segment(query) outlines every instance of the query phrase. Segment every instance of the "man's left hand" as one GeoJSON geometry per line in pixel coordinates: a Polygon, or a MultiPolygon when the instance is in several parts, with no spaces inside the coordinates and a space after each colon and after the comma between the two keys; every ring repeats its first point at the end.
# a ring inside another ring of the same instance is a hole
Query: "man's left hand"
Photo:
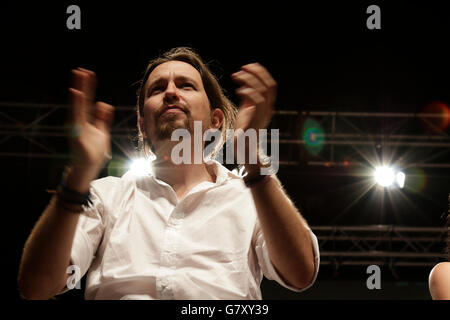
{"type": "Polygon", "coordinates": [[[235,129],[241,129],[245,131],[248,129],[254,129],[256,130],[265,128],[269,123],[273,113],[274,105],[276,96],[277,84],[268,71],[263,66],[258,63],[251,63],[240,68],[242,69],[232,75],[233,80],[242,85],[236,90],[236,94],[241,98],[241,103],[239,107],[235,125],[235,129]]]}
{"type": "MultiPolygon", "coordinates": [[[[236,91],[236,94],[242,99],[238,111],[235,124],[235,133],[239,128],[245,132],[250,129],[255,130],[258,137],[260,129],[266,128],[270,121],[273,113],[276,96],[277,84],[268,71],[263,66],[258,63],[251,63],[240,68],[242,69],[232,75],[233,80],[241,85],[236,91]]],[[[250,150],[247,142],[245,149],[246,155],[246,166],[248,166],[249,152],[257,152],[257,150],[250,150]]],[[[237,150],[236,145],[237,137],[235,134],[235,159],[237,150]]]]}

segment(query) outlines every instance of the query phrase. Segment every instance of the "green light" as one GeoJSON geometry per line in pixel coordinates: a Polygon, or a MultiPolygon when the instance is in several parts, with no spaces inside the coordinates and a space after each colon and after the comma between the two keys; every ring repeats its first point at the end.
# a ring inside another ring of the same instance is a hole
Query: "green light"
{"type": "Polygon", "coordinates": [[[318,155],[322,151],[324,144],[325,137],[324,132],[320,124],[315,121],[311,119],[307,119],[303,125],[302,134],[303,139],[305,143],[305,147],[308,152],[313,155],[318,155]]]}

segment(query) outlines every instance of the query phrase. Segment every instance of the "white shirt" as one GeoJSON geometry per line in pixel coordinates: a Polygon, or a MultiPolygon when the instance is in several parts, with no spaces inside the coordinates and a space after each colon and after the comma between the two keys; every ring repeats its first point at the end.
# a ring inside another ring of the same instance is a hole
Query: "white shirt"
{"type": "MultiPolygon", "coordinates": [[[[215,183],[203,182],[195,186],[180,202],[170,185],[152,176],[138,177],[128,171],[121,178],[113,177],[102,178],[92,182],[91,189],[93,204],[80,216],[71,252],[71,262],[80,268],[82,276],[87,272],[85,295],[87,299],[261,299],[260,285],[263,275],[296,292],[303,291],[289,286],[281,279],[270,260],[250,190],[245,187],[241,177],[231,172],[217,162],[211,161],[208,165],[208,170],[212,170],[217,178],[215,183]]],[[[319,264],[319,253],[317,239],[310,229],[315,259],[315,273],[313,283],[317,276],[319,264]]]]}

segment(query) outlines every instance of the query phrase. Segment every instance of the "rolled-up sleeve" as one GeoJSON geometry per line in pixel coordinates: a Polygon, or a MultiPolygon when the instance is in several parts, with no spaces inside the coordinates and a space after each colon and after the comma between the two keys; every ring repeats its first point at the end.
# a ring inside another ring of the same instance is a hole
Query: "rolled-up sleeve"
{"type": "Polygon", "coordinates": [[[80,216],[74,238],[71,253],[71,263],[79,267],[81,272],[81,277],[85,274],[89,268],[95,256],[95,253],[102,238],[105,227],[103,216],[103,204],[95,188],[91,188],[91,203],[80,216]]]}
{"type": "MultiPolygon", "coordinates": [[[[102,238],[105,227],[103,215],[103,204],[97,190],[93,187],[91,187],[90,194],[91,204],[85,206],[85,210],[80,215],[74,235],[70,257],[70,264],[79,268],[80,272],[80,279],[85,275],[91,265],[98,247],[102,238]]],[[[69,290],[66,286],[58,295],[65,293],[69,290]]]]}
{"type": "MultiPolygon", "coordinates": [[[[96,251],[102,238],[105,226],[103,215],[103,204],[96,188],[91,186],[90,194],[91,204],[85,206],[85,210],[81,213],[77,225],[73,241],[71,252],[71,265],[79,268],[80,272],[80,279],[86,274],[95,256],[96,251]]],[[[68,291],[67,286],[58,294],[62,294],[68,291]]]]}
{"type": "Polygon", "coordinates": [[[258,225],[258,229],[256,233],[256,238],[255,249],[260,267],[265,277],[270,280],[274,280],[284,287],[293,291],[297,292],[301,292],[311,287],[314,283],[317,277],[319,269],[320,262],[320,258],[318,242],[317,238],[310,228],[308,228],[310,235],[314,256],[314,266],[315,266],[313,279],[309,285],[301,289],[296,288],[291,286],[284,281],[279,274],[272,263],[270,259],[265,239],[261,230],[258,225]]]}

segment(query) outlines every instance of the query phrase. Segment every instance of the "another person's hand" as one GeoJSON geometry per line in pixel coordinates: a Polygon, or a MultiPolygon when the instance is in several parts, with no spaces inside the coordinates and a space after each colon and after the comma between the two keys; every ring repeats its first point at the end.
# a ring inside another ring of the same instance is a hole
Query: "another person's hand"
{"type": "Polygon", "coordinates": [[[85,69],[79,68],[72,71],[72,87],[69,89],[70,97],[69,124],[71,129],[70,145],[71,143],[71,171],[68,177],[67,185],[74,190],[81,192],[87,192],[91,181],[97,178],[101,170],[105,164],[111,157],[110,127],[113,121],[114,109],[111,105],[101,102],[94,103],[97,81],[95,73],[85,69]]]}

